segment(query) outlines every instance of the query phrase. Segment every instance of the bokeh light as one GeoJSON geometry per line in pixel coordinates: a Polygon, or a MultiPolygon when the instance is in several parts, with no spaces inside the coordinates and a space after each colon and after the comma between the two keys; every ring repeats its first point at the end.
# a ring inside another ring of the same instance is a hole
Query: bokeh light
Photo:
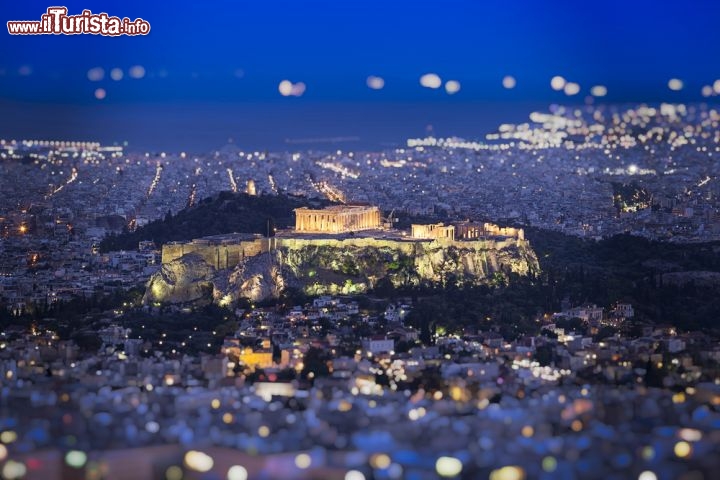
{"type": "Polygon", "coordinates": [[[590,92],[592,96],[597,97],[603,97],[607,95],[607,89],[608,88],[603,85],[596,85],[591,88],[590,92]]]}
{"type": "Polygon", "coordinates": [[[427,73],[420,77],[420,85],[426,88],[437,89],[442,86],[442,80],[437,74],[433,73],[427,73]]]}
{"type": "Polygon", "coordinates": [[[86,464],[87,460],[87,455],[82,451],[76,450],[72,450],[67,452],[65,456],[65,463],[69,466],[75,468],[82,468],[86,464]]]}
{"type": "Polygon", "coordinates": [[[214,464],[213,458],[204,453],[199,451],[191,450],[186,453],[184,458],[185,464],[190,469],[203,473],[211,470],[214,464]]]}
{"type": "Polygon", "coordinates": [[[561,76],[555,76],[551,79],[550,84],[552,89],[556,91],[562,91],[564,88],[566,84],[566,80],[561,76]]]}
{"type": "Polygon", "coordinates": [[[230,467],[227,473],[227,480],[248,480],[248,472],[246,468],[240,465],[235,465],[230,467]]]}
{"type": "Polygon", "coordinates": [[[88,70],[87,75],[88,80],[93,81],[91,82],[96,82],[100,81],[104,79],[105,73],[104,69],[100,67],[95,67],[88,70]]]}
{"type": "Polygon", "coordinates": [[[385,82],[383,78],[376,76],[368,76],[366,82],[367,86],[371,89],[375,90],[379,90],[383,88],[384,88],[385,82]]]}
{"type": "Polygon", "coordinates": [[[306,469],[310,467],[312,463],[312,459],[311,458],[308,454],[302,453],[303,454],[298,454],[295,458],[295,464],[298,468],[302,469],[306,469]]]}
{"type": "Polygon", "coordinates": [[[110,73],[110,75],[111,79],[115,81],[119,81],[123,79],[124,75],[123,70],[120,68],[113,68],[110,73]]]}
{"type": "Polygon", "coordinates": [[[95,90],[94,95],[96,99],[101,100],[105,99],[107,95],[107,94],[106,90],[102,88],[99,88],[95,90]]]}
{"type": "Polygon", "coordinates": [[[361,472],[356,470],[351,470],[346,473],[344,480],[366,480],[366,479],[365,475],[361,472]]]}
{"type": "Polygon", "coordinates": [[[146,72],[144,67],[140,65],[135,65],[130,68],[128,73],[131,78],[136,79],[141,79],[145,76],[146,72]]]}
{"type": "Polygon", "coordinates": [[[503,87],[507,89],[511,89],[515,88],[516,84],[516,79],[512,76],[508,75],[503,78],[502,83],[503,87]]]}
{"type": "Polygon", "coordinates": [[[569,82],[564,85],[564,93],[569,96],[573,96],[579,93],[580,91],[580,85],[577,83],[573,82],[569,82]]]}
{"type": "Polygon", "coordinates": [[[452,95],[460,91],[461,87],[460,83],[458,81],[454,80],[450,80],[445,83],[445,89],[448,94],[452,95]]]}
{"type": "Polygon", "coordinates": [[[27,471],[25,464],[12,460],[8,460],[5,464],[2,469],[2,475],[5,479],[9,480],[13,480],[22,478],[26,475],[27,471]]]}
{"type": "Polygon", "coordinates": [[[459,475],[462,471],[462,463],[459,459],[452,457],[447,456],[443,456],[438,458],[435,465],[437,473],[442,477],[453,477],[459,475]]]}
{"type": "Polygon", "coordinates": [[[673,78],[668,81],[668,88],[673,91],[678,91],[682,90],[684,85],[682,80],[681,80],[677,78],[673,78]]]}

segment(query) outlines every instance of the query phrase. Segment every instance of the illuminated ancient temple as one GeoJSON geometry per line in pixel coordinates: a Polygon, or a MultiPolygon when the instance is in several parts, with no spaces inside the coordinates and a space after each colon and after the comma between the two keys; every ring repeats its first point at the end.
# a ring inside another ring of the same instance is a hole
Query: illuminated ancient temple
{"type": "Polygon", "coordinates": [[[354,231],[376,229],[381,228],[382,222],[381,212],[378,207],[374,206],[342,205],[344,206],[333,206],[322,209],[310,209],[306,207],[295,209],[296,221],[295,232],[320,233],[345,233],[354,231]]]}

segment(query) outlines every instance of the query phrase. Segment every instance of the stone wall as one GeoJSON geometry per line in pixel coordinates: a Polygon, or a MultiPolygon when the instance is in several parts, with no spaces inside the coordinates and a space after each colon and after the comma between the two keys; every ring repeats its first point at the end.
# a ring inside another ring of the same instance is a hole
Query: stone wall
{"type": "Polygon", "coordinates": [[[258,238],[249,240],[225,241],[221,243],[200,239],[182,243],[178,242],[162,245],[162,263],[166,264],[178,259],[189,253],[198,254],[207,264],[211,265],[217,270],[233,268],[246,258],[255,256],[268,251],[268,239],[258,238]]]}

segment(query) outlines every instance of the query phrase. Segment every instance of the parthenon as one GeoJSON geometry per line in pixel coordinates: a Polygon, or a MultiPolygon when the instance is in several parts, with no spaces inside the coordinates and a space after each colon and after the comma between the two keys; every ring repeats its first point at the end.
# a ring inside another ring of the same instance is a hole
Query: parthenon
{"type": "Polygon", "coordinates": [[[311,233],[344,233],[353,231],[375,229],[381,228],[381,213],[378,207],[372,206],[343,205],[345,206],[333,206],[322,209],[310,209],[306,207],[295,209],[296,220],[295,231],[311,233]]]}

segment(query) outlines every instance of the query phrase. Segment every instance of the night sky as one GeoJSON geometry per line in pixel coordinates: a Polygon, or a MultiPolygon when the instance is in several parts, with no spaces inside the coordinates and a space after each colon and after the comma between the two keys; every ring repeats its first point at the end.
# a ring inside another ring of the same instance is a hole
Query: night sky
{"type": "MultiPolygon", "coordinates": [[[[131,142],[131,147],[205,150],[220,146],[232,137],[238,144],[256,148],[283,147],[286,138],[351,136],[363,147],[401,141],[408,135],[421,136],[431,124],[437,134],[479,138],[499,122],[524,119],[532,108],[546,108],[549,103],[583,103],[592,85],[605,85],[609,93],[602,102],[715,101],[720,97],[702,98],[700,89],[719,78],[720,2],[712,1],[437,1],[211,1],[199,2],[97,1],[64,1],[71,15],[85,10],[148,20],[153,28],[148,36],[112,38],[90,35],[64,36],[10,36],[5,28],[0,38],[0,138],[60,138],[131,142]],[[461,83],[461,91],[451,96],[443,89],[422,88],[419,76],[431,72],[461,83]],[[580,94],[570,97],[550,89],[550,79],[556,74],[581,85],[580,94]],[[283,79],[306,84],[302,97],[282,97],[277,87],[283,79]],[[365,81],[370,74],[384,78],[382,90],[369,89],[365,81]],[[101,67],[105,78],[94,82],[88,78],[88,70],[101,67]],[[684,88],[678,92],[667,88],[670,78],[682,79],[684,88]],[[137,65],[144,67],[144,78],[130,78],[129,69],[137,65]],[[502,78],[511,74],[518,84],[512,89],[503,89],[502,78]],[[123,80],[115,81],[109,77],[113,67],[123,70],[123,80]],[[101,101],[94,96],[99,87],[107,93],[101,101]]],[[[48,6],[39,2],[3,2],[2,20],[38,20],[48,6]]]]}

